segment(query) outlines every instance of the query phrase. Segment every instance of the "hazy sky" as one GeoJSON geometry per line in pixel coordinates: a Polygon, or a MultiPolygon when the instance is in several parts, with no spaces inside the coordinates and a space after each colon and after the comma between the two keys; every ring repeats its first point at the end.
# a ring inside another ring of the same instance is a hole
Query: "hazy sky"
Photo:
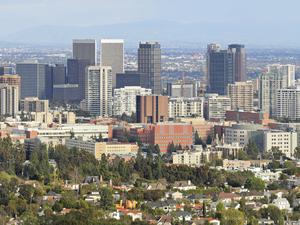
{"type": "Polygon", "coordinates": [[[188,22],[228,22],[245,23],[245,26],[260,23],[273,26],[277,23],[286,23],[288,27],[288,22],[300,22],[300,0],[0,0],[0,24],[3,29],[7,31],[13,31],[34,26],[45,25],[99,25],[113,23],[138,21],[149,20],[164,20],[188,22]]]}
{"type": "Polygon", "coordinates": [[[9,33],[28,28],[44,25],[73,25],[87,26],[108,24],[126,22],[149,21],[171,21],[191,23],[198,22],[221,23],[225,26],[242,26],[260,34],[270,27],[273,29],[277,29],[281,32],[287,32],[286,35],[294,35],[293,30],[299,29],[300,19],[300,0],[0,0],[0,23],[2,32],[9,33]]]}

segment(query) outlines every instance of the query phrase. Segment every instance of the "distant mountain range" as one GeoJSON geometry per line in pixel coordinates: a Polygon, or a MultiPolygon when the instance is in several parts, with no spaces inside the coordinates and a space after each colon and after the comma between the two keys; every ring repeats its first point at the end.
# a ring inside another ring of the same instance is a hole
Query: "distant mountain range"
{"type": "Polygon", "coordinates": [[[0,38],[1,45],[17,43],[35,45],[71,45],[72,39],[79,38],[94,38],[98,39],[105,38],[121,38],[126,40],[126,47],[136,47],[139,41],[150,40],[156,40],[168,47],[193,47],[204,48],[208,42],[231,43],[244,43],[253,47],[261,47],[265,46],[270,47],[291,47],[300,46],[300,43],[296,37],[300,35],[300,31],[296,30],[290,31],[288,36],[283,27],[265,27],[263,24],[259,26],[250,25],[244,26],[232,24],[230,25],[220,22],[216,23],[184,23],[165,21],[148,21],[144,22],[124,23],[117,24],[81,27],[82,26],[44,26],[34,27],[9,34],[1,35],[0,38]]]}

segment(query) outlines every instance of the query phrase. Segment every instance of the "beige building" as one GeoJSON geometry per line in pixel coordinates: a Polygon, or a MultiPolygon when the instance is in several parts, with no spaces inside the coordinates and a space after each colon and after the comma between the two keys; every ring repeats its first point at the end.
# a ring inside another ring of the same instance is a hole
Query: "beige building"
{"type": "Polygon", "coordinates": [[[20,105],[20,110],[26,112],[43,112],[47,113],[49,109],[49,101],[47,100],[40,100],[39,98],[35,97],[26,97],[25,99],[21,100],[20,105]]]}
{"type": "Polygon", "coordinates": [[[251,166],[251,161],[249,160],[232,160],[224,159],[223,162],[223,168],[228,169],[245,170],[249,169],[251,166]]]}
{"type": "Polygon", "coordinates": [[[272,72],[279,73],[283,74],[286,80],[285,82],[286,82],[287,87],[293,86],[295,82],[295,74],[296,66],[294,65],[288,64],[282,65],[284,64],[273,64],[268,66],[268,72],[272,72]]]}
{"type": "Polygon", "coordinates": [[[231,100],[229,97],[225,96],[221,96],[217,94],[212,94],[208,96],[207,101],[207,115],[208,119],[225,119],[225,115],[226,111],[231,110],[231,100]]]}
{"type": "Polygon", "coordinates": [[[102,154],[109,155],[132,155],[130,154],[136,155],[139,148],[137,144],[128,143],[110,142],[97,142],[90,140],[91,141],[87,141],[80,139],[67,139],[66,142],[66,146],[69,148],[73,148],[73,147],[91,152],[95,157],[96,159],[100,160],[102,154]]]}
{"type": "Polygon", "coordinates": [[[184,151],[178,151],[172,154],[172,158],[173,164],[178,165],[199,166],[203,165],[204,163],[212,161],[214,159],[221,159],[222,157],[222,152],[218,151],[205,150],[205,152],[202,148],[202,146],[195,145],[192,150],[184,151]]]}
{"type": "Polygon", "coordinates": [[[228,84],[228,89],[227,93],[231,100],[231,109],[234,110],[252,111],[253,109],[253,83],[251,82],[237,82],[233,84],[228,84]]]}
{"type": "Polygon", "coordinates": [[[294,151],[297,146],[297,133],[295,132],[286,132],[278,130],[272,130],[264,132],[264,151],[271,151],[272,148],[276,148],[288,157],[292,157],[294,155],[294,151]]]}
{"type": "Polygon", "coordinates": [[[111,116],[112,114],[112,71],[111,67],[105,66],[89,66],[86,70],[85,83],[86,85],[85,90],[85,94],[86,110],[90,112],[94,116],[111,116]]]}
{"type": "Polygon", "coordinates": [[[169,99],[169,118],[184,117],[193,117],[191,116],[203,117],[204,101],[204,99],[200,97],[190,98],[176,97],[175,99],[174,97],[169,99]]]}
{"type": "Polygon", "coordinates": [[[238,144],[240,143],[230,143],[232,144],[228,144],[218,145],[215,147],[217,151],[223,152],[222,153],[223,158],[236,158],[238,156],[239,152],[244,150],[244,147],[240,145],[238,144]]]}
{"type": "Polygon", "coordinates": [[[12,116],[16,116],[19,110],[19,86],[15,85],[10,85],[6,83],[1,83],[0,86],[0,114],[4,116],[8,116],[6,115],[12,116]]]}
{"type": "Polygon", "coordinates": [[[291,120],[299,120],[300,118],[300,86],[295,86],[297,87],[291,88],[281,89],[277,90],[276,101],[276,117],[279,118],[287,118],[291,120]]]}

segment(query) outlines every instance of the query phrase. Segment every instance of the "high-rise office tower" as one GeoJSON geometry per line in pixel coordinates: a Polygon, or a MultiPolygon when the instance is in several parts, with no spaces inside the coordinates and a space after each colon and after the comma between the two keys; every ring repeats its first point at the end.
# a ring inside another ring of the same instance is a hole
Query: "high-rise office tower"
{"type": "Polygon", "coordinates": [[[274,72],[264,73],[260,75],[259,86],[259,107],[262,112],[267,113],[271,116],[275,116],[276,112],[276,100],[277,90],[282,89],[287,87],[287,78],[286,74],[282,73],[279,71],[272,71],[274,72]]]}
{"type": "Polygon", "coordinates": [[[89,64],[88,60],[78,59],[68,59],[67,62],[67,83],[70,84],[78,84],[78,100],[83,100],[85,96],[85,85],[86,87],[85,80],[86,69],[89,65],[89,64]]]}
{"type": "Polygon", "coordinates": [[[19,86],[17,85],[12,85],[5,83],[1,83],[0,86],[0,113],[1,115],[5,115],[16,116],[19,110],[19,86]]]}
{"type": "Polygon", "coordinates": [[[112,70],[112,87],[115,88],[116,86],[116,74],[119,73],[123,73],[124,71],[124,40],[118,39],[101,39],[101,48],[100,65],[103,66],[111,66],[112,70]]]}
{"type": "Polygon", "coordinates": [[[231,109],[234,110],[252,111],[253,109],[253,84],[250,80],[249,82],[236,82],[233,84],[229,84],[228,87],[228,96],[230,97],[231,101],[231,109]]]}
{"type": "Polygon", "coordinates": [[[96,41],[93,39],[74,39],[73,42],[73,59],[83,60],[87,60],[89,65],[95,65],[96,63],[96,41]]]}
{"type": "Polygon", "coordinates": [[[300,86],[295,86],[297,87],[281,89],[277,90],[276,99],[276,117],[279,118],[287,118],[295,121],[300,119],[300,86]]]}
{"type": "Polygon", "coordinates": [[[295,65],[287,64],[285,65],[279,64],[268,65],[268,72],[282,73],[284,77],[285,75],[286,81],[285,80],[287,87],[293,86],[295,83],[295,65]]]}
{"type": "Polygon", "coordinates": [[[245,81],[246,79],[246,53],[244,45],[236,44],[232,44],[228,46],[229,51],[233,53],[234,55],[234,59],[235,81],[245,81]]]}
{"type": "Polygon", "coordinates": [[[15,74],[15,75],[6,74],[1,76],[0,77],[0,83],[8,84],[11,85],[15,85],[19,87],[19,91],[20,91],[21,83],[21,78],[20,76],[15,74]]]}
{"type": "Polygon", "coordinates": [[[17,73],[21,76],[21,98],[30,97],[37,97],[41,99],[45,99],[46,95],[46,70],[47,65],[38,63],[34,62],[36,63],[19,63],[16,65],[16,69],[17,73]]]}
{"type": "Polygon", "coordinates": [[[46,87],[45,93],[46,91],[46,99],[47,99],[51,100],[53,97],[53,87],[54,85],[65,84],[66,80],[66,67],[63,65],[65,64],[57,64],[53,65],[46,65],[46,79],[45,77],[46,82],[45,89],[46,87]]]}
{"type": "Polygon", "coordinates": [[[53,85],[65,84],[66,82],[66,68],[64,64],[56,64],[52,67],[53,81],[53,85]]]}
{"type": "Polygon", "coordinates": [[[208,69],[207,67],[208,76],[209,92],[212,93],[216,93],[222,95],[228,94],[227,93],[227,85],[234,82],[235,81],[234,66],[234,57],[233,53],[227,50],[221,50],[220,48],[217,48],[213,49],[209,49],[207,54],[208,56],[208,63],[207,61],[208,69]]]}
{"type": "Polygon", "coordinates": [[[146,81],[144,81],[148,84],[146,88],[148,88],[152,89],[152,93],[157,95],[161,94],[161,51],[160,44],[157,42],[152,43],[152,42],[142,42],[139,44],[138,55],[138,71],[141,73],[145,73],[146,75],[146,81]]]}
{"type": "Polygon", "coordinates": [[[19,75],[3,75],[1,76],[0,77],[0,94],[1,92],[0,101],[0,107],[1,115],[9,115],[14,116],[18,113],[19,109],[20,90],[21,84],[21,79],[19,75]]]}
{"type": "Polygon", "coordinates": [[[156,123],[161,122],[168,121],[169,114],[168,111],[168,96],[163,96],[152,95],[148,96],[136,96],[136,114],[137,122],[140,123],[156,123]]]}
{"type": "Polygon", "coordinates": [[[147,74],[141,73],[137,71],[126,71],[123,73],[117,73],[116,76],[116,88],[123,88],[129,86],[139,86],[143,88],[144,88],[148,87],[148,83],[146,82],[146,78],[147,74]]]}
{"type": "Polygon", "coordinates": [[[92,115],[99,116],[112,116],[112,71],[111,67],[101,66],[90,66],[87,68],[86,79],[86,87],[85,98],[86,108],[92,115]]]}
{"type": "Polygon", "coordinates": [[[225,50],[221,49],[220,45],[216,44],[209,44],[207,50],[207,70],[208,88],[210,93],[217,93],[221,95],[227,94],[227,85],[235,82],[236,81],[242,81],[246,80],[246,58],[245,49],[243,45],[239,45],[235,44],[233,45],[229,45],[228,49],[225,50]]]}

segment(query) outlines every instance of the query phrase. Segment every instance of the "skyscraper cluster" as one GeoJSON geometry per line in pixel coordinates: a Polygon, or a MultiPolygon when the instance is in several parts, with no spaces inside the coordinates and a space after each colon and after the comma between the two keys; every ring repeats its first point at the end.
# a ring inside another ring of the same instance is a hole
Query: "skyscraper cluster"
{"type": "Polygon", "coordinates": [[[152,90],[152,94],[160,95],[162,90],[161,85],[161,55],[160,44],[156,42],[140,42],[138,50],[138,71],[124,71],[124,41],[120,39],[104,39],[100,40],[100,60],[98,64],[97,47],[97,42],[93,39],[73,39],[72,58],[67,59],[67,66],[61,64],[51,65],[38,63],[38,61],[18,63],[16,67],[16,71],[21,77],[21,98],[32,97],[37,97],[40,99],[47,99],[59,102],[81,102],[84,110],[89,111],[92,115],[103,116],[111,116],[113,107],[112,97],[115,89],[122,88],[126,86],[135,86],[152,90]]]}
{"type": "Polygon", "coordinates": [[[208,91],[211,93],[217,93],[221,95],[227,94],[227,85],[232,83],[246,80],[246,56],[245,49],[244,45],[233,44],[228,46],[228,49],[221,49],[221,46],[218,44],[209,44],[207,48],[207,71],[208,91]]]}

